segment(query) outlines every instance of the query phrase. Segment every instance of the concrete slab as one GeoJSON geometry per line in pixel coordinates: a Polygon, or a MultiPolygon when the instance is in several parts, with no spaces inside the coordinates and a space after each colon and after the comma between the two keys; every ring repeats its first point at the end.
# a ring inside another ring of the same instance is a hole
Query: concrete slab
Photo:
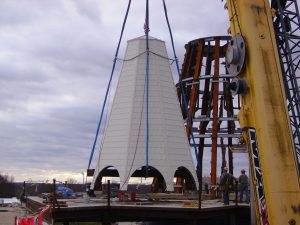
{"type": "Polygon", "coordinates": [[[15,217],[18,216],[23,215],[23,214],[25,210],[24,208],[18,207],[14,208],[10,207],[0,207],[0,225],[11,225],[15,224],[15,217]]]}

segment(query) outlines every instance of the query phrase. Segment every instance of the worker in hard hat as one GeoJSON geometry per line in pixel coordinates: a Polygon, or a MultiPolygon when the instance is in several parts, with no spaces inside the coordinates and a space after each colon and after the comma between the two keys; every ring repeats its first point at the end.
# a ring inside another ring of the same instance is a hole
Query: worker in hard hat
{"type": "Polygon", "coordinates": [[[249,185],[249,181],[248,177],[245,173],[245,171],[243,168],[241,171],[241,175],[240,175],[238,180],[239,184],[240,194],[239,198],[240,204],[243,200],[243,194],[245,191],[246,199],[246,203],[248,204],[250,200],[249,195],[249,191],[248,189],[249,185]]]}
{"type": "Polygon", "coordinates": [[[234,176],[229,173],[228,174],[228,169],[229,168],[225,167],[223,168],[223,172],[220,179],[220,188],[223,193],[224,206],[225,205],[229,205],[229,194],[230,188],[231,188],[233,184],[233,180],[235,180],[234,176]]]}

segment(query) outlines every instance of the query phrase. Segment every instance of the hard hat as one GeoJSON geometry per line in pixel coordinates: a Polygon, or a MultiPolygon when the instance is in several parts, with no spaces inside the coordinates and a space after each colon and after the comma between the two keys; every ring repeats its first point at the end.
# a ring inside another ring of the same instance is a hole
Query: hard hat
{"type": "Polygon", "coordinates": [[[224,171],[228,171],[228,168],[226,167],[223,168],[224,171]]]}

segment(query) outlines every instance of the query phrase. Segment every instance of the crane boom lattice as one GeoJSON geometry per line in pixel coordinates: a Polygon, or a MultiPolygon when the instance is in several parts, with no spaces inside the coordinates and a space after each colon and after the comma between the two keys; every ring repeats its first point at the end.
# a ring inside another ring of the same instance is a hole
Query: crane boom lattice
{"type": "Polygon", "coordinates": [[[276,10],[276,14],[273,21],[277,44],[280,58],[282,71],[286,94],[291,127],[292,129],[295,148],[298,165],[298,171],[300,171],[300,88],[299,90],[300,80],[300,23],[299,10],[297,4],[297,0],[273,0],[271,4],[272,8],[276,10]]]}

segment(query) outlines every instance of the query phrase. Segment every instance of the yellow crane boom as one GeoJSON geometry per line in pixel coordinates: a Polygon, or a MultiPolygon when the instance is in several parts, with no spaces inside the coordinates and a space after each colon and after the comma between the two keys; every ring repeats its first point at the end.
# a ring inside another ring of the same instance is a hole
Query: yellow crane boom
{"type": "MultiPolygon", "coordinates": [[[[252,179],[254,190],[254,195],[256,214],[256,224],[286,225],[300,225],[300,187],[294,148],[288,113],[287,106],[278,53],[272,20],[272,11],[270,7],[269,0],[227,0],[226,6],[229,12],[230,24],[230,33],[234,36],[241,35],[245,41],[242,48],[246,47],[244,70],[239,67],[240,72],[237,76],[238,81],[242,81],[240,87],[235,86],[235,88],[240,88],[244,85],[244,90],[236,91],[242,93],[242,107],[238,116],[239,120],[248,148],[252,179]]],[[[229,63],[237,64],[240,54],[238,50],[231,49],[229,63]]]]}

